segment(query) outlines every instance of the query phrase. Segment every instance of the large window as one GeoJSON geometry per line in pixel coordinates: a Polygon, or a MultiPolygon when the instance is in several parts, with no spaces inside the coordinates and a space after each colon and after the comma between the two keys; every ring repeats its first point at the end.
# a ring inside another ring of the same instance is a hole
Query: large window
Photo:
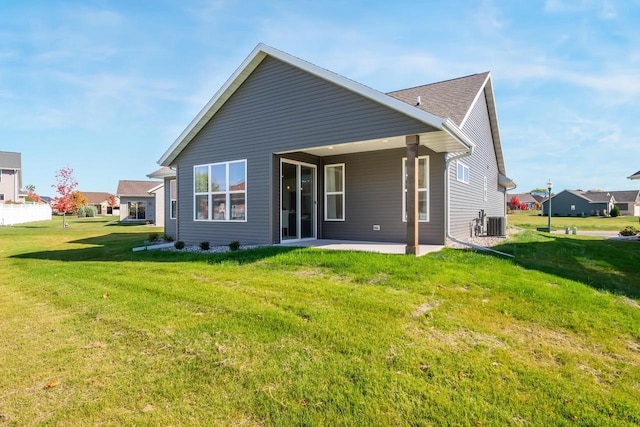
{"type": "Polygon", "coordinates": [[[128,203],[128,210],[129,212],[128,219],[137,220],[142,220],[146,219],[146,202],[142,201],[132,201],[128,203]]]}
{"type": "Polygon", "coordinates": [[[468,184],[469,182],[469,167],[466,165],[458,161],[457,164],[457,180],[468,184]]]}
{"type": "Polygon", "coordinates": [[[169,181],[169,187],[170,209],[170,219],[176,219],[177,211],[177,180],[173,179],[169,181]]]}
{"type": "Polygon", "coordinates": [[[345,165],[342,164],[325,165],[325,183],[324,187],[325,193],[325,220],[330,221],[345,221],[345,165]]]}
{"type": "MultiPolygon", "coordinates": [[[[418,158],[418,209],[418,221],[425,222],[429,221],[429,196],[428,192],[429,186],[429,156],[422,156],[418,158]]],[[[407,175],[406,158],[403,158],[403,201],[403,220],[407,221],[407,175]]]]}
{"type": "Polygon", "coordinates": [[[195,220],[222,221],[246,221],[246,160],[226,162],[204,165],[194,166],[194,204],[195,220]]]}

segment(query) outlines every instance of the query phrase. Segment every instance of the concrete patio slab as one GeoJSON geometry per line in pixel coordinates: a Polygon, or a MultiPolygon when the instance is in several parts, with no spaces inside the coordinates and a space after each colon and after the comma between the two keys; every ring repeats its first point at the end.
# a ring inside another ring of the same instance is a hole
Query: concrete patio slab
{"type": "MultiPolygon", "coordinates": [[[[406,243],[374,242],[353,241],[341,240],[316,239],[318,240],[307,240],[291,242],[283,242],[277,246],[308,247],[312,247],[321,249],[336,250],[347,250],[373,252],[387,254],[405,254],[406,243]]],[[[439,251],[446,246],[441,245],[420,245],[420,251],[419,256],[429,253],[439,251]]]]}

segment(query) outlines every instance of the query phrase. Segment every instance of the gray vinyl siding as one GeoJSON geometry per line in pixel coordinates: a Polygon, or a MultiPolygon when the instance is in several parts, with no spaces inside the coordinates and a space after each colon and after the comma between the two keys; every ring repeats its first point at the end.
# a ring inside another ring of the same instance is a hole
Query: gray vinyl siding
{"type": "Polygon", "coordinates": [[[176,219],[171,219],[171,194],[170,190],[172,179],[168,178],[164,178],[164,193],[165,197],[164,198],[166,202],[164,205],[164,234],[171,237],[175,240],[177,231],[176,229],[177,223],[176,219]]]}
{"type": "MultiPolygon", "coordinates": [[[[326,81],[272,58],[267,57],[173,162],[178,166],[178,238],[190,244],[206,241],[216,244],[227,244],[235,239],[244,244],[267,244],[279,242],[279,161],[274,154],[317,146],[427,132],[435,129],[326,81]],[[193,165],[247,159],[246,222],[214,222],[194,221],[193,165]]],[[[318,183],[321,184],[322,169],[318,166],[318,183]]],[[[321,203],[319,203],[318,218],[322,218],[321,203]]],[[[317,195],[320,202],[322,191],[317,195]]]]}
{"type": "MultiPolygon", "coordinates": [[[[323,164],[345,163],[345,221],[322,221],[322,238],[333,239],[391,242],[406,242],[406,223],[402,219],[402,196],[403,186],[402,159],[406,157],[406,149],[396,149],[327,157],[323,158],[323,164]],[[380,225],[380,231],[373,231],[373,225],[380,225]]],[[[444,159],[442,154],[437,154],[424,147],[419,147],[419,156],[429,155],[429,222],[419,222],[419,238],[421,244],[444,244],[443,224],[443,165],[444,159]]],[[[320,210],[320,216],[324,219],[324,211],[320,210]]],[[[324,199],[324,194],[320,192],[320,198],[324,199]]]]}
{"type": "Polygon", "coordinates": [[[468,239],[471,235],[471,223],[481,209],[484,209],[487,216],[495,216],[504,217],[506,206],[505,190],[498,185],[498,168],[485,95],[483,93],[473,107],[467,120],[462,128],[463,132],[473,140],[476,146],[472,155],[459,160],[469,167],[469,184],[457,181],[457,169],[456,161],[452,161],[449,171],[450,193],[450,231],[453,236],[460,239],[468,239]],[[484,201],[484,176],[487,176],[487,201],[484,201]]]}

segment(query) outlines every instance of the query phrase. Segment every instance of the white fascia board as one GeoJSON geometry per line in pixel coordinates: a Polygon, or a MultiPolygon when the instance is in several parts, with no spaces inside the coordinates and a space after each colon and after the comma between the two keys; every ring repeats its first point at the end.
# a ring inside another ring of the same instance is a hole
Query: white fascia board
{"type": "Polygon", "coordinates": [[[469,117],[472,110],[478,100],[483,92],[487,83],[490,79],[491,75],[489,71],[485,80],[476,94],[474,99],[470,105],[470,108],[469,108],[460,124],[460,128],[464,127],[464,125],[469,117]]]}
{"type": "Polygon", "coordinates": [[[463,147],[463,151],[471,153],[475,147],[475,143],[467,136],[463,133],[459,127],[455,125],[455,123],[448,119],[445,119],[442,123],[441,129],[449,134],[453,138],[459,142],[463,147]]]}
{"type": "Polygon", "coordinates": [[[428,113],[373,89],[296,57],[261,43],[256,46],[252,52],[198,114],[157,162],[163,166],[169,166],[181,151],[202,128],[206,123],[221,107],[267,55],[349,90],[437,129],[444,129],[444,124],[447,120],[428,113]]]}

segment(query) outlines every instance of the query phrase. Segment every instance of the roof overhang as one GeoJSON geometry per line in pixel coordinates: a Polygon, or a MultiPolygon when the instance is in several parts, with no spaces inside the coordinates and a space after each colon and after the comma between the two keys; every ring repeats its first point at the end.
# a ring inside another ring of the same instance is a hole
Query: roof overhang
{"type": "Polygon", "coordinates": [[[516,189],[517,185],[512,179],[511,179],[504,175],[500,173],[498,175],[498,185],[499,185],[508,190],[516,189]]]}
{"type": "MultiPolygon", "coordinates": [[[[425,137],[425,145],[437,152],[454,152],[469,151],[473,149],[473,144],[455,124],[446,118],[441,118],[361,84],[274,48],[260,43],[256,47],[179,136],[157,162],[163,166],[170,166],[180,153],[244,82],[266,57],[270,56],[313,75],[328,81],[403,114],[436,129],[436,134],[430,139],[425,137]]],[[[345,141],[345,143],[355,143],[364,141],[345,141]]]]}
{"type": "Polygon", "coordinates": [[[639,171],[634,174],[628,177],[628,179],[635,180],[640,180],[640,171],[639,171]]]}

